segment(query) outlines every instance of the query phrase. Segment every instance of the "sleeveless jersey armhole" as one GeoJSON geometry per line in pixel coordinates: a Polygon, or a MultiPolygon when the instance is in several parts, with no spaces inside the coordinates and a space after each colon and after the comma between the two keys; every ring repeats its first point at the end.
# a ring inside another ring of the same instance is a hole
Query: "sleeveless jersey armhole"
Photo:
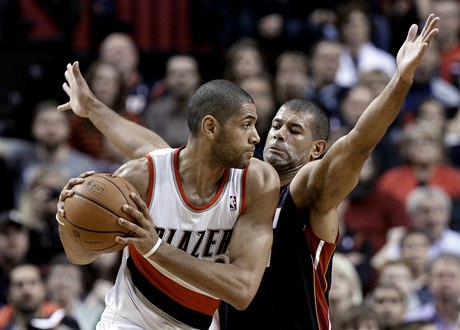
{"type": "Polygon", "coordinates": [[[146,154],[145,157],[146,157],[148,161],[149,181],[147,193],[146,204],[147,202],[147,206],[149,209],[152,201],[153,194],[154,180],[155,179],[154,172],[154,168],[153,159],[150,154],[146,154]]]}
{"type": "Polygon", "coordinates": [[[241,200],[242,202],[241,209],[241,213],[239,214],[244,214],[245,210],[246,212],[247,203],[246,199],[247,183],[247,177],[249,166],[247,166],[247,167],[243,169],[242,180],[241,200]]]}

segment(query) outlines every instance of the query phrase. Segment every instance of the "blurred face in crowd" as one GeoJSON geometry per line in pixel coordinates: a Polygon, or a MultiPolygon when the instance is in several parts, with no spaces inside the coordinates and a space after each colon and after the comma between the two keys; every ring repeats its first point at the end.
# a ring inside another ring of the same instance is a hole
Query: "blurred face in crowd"
{"type": "Polygon", "coordinates": [[[121,73],[117,67],[112,64],[106,63],[101,62],[95,69],[94,75],[90,83],[90,87],[97,98],[98,98],[106,105],[110,107],[114,107],[116,99],[123,88],[122,84],[124,83],[121,73]]]}
{"type": "MultiPolygon", "coordinates": [[[[318,43],[312,56],[311,61],[311,67],[312,77],[317,85],[325,85],[329,84],[334,83],[337,70],[339,66],[339,60],[342,47],[341,47],[340,43],[332,41],[325,40],[318,43]]],[[[317,88],[321,88],[323,86],[314,86],[317,88]]]]}
{"type": "Polygon", "coordinates": [[[346,43],[352,46],[358,46],[370,40],[370,23],[368,18],[365,13],[360,10],[353,10],[348,16],[346,21],[341,27],[341,33],[343,38],[346,43]]]}
{"type": "Polygon", "coordinates": [[[443,302],[444,303],[458,303],[460,298],[460,264],[458,260],[454,259],[443,258],[435,261],[431,269],[429,285],[430,290],[436,298],[435,299],[443,302]]]}
{"type": "Polygon", "coordinates": [[[380,269],[378,283],[383,285],[392,284],[396,285],[404,294],[408,293],[412,290],[413,286],[413,276],[411,270],[407,264],[401,263],[395,263],[393,264],[385,265],[381,271],[380,269]]]}
{"type": "Polygon", "coordinates": [[[4,264],[3,263],[15,265],[24,260],[28,251],[30,246],[28,230],[25,227],[14,224],[9,224],[1,227],[0,230],[0,263],[4,264]]]}
{"type": "Polygon", "coordinates": [[[414,210],[411,216],[415,228],[425,231],[430,236],[431,242],[441,237],[443,232],[447,227],[450,220],[450,212],[447,205],[443,201],[436,199],[429,198],[425,198],[418,202],[418,207],[414,210]]]}
{"type": "Polygon", "coordinates": [[[429,255],[429,250],[431,243],[428,235],[424,232],[415,232],[404,238],[404,239],[401,243],[401,258],[405,260],[416,272],[423,272],[427,266],[429,255]]]}
{"type": "Polygon", "coordinates": [[[374,289],[372,296],[372,305],[374,309],[382,318],[386,326],[392,327],[398,325],[401,321],[406,310],[405,301],[404,295],[398,288],[390,286],[379,286],[374,289]]]}
{"type": "Polygon", "coordinates": [[[48,149],[55,149],[64,142],[66,142],[70,133],[68,120],[65,113],[56,111],[55,106],[50,106],[40,110],[37,114],[32,125],[32,135],[40,144],[48,149]]]}
{"type": "Polygon", "coordinates": [[[368,87],[362,86],[356,86],[350,90],[341,105],[340,111],[342,116],[349,127],[353,127],[357,122],[359,118],[362,114],[368,105],[372,102],[373,98],[372,91],[368,87]]]}
{"type": "Polygon", "coordinates": [[[283,103],[291,99],[302,98],[305,96],[305,89],[308,83],[307,64],[295,55],[286,54],[282,54],[278,61],[275,79],[275,86],[277,95],[278,103],[283,103]]]}
{"type": "Polygon", "coordinates": [[[232,60],[231,67],[234,77],[235,81],[238,82],[247,77],[257,75],[263,73],[263,60],[257,50],[251,47],[245,47],[236,52],[232,60]]]}
{"type": "Polygon", "coordinates": [[[31,265],[22,265],[13,269],[10,273],[10,284],[8,292],[8,302],[12,304],[18,311],[24,314],[32,314],[38,311],[39,308],[45,299],[45,288],[38,267],[31,265]]]}
{"type": "Polygon", "coordinates": [[[439,163],[443,161],[443,147],[438,128],[430,123],[423,122],[411,124],[405,128],[403,140],[403,154],[407,160],[412,164],[426,166],[439,163]]]}
{"type": "Polygon", "coordinates": [[[168,62],[166,68],[166,82],[168,90],[176,97],[180,99],[188,99],[195,92],[199,85],[201,80],[198,68],[198,64],[196,60],[189,56],[173,56],[168,62]]]}
{"type": "Polygon", "coordinates": [[[100,47],[100,58],[105,61],[112,63],[118,66],[125,76],[125,80],[129,80],[131,78],[131,74],[136,70],[138,63],[138,55],[137,48],[133,40],[129,36],[122,33],[112,33],[103,41],[100,47]]]}
{"type": "Polygon", "coordinates": [[[269,130],[271,125],[271,120],[272,120],[275,108],[275,104],[273,96],[273,90],[269,80],[261,77],[250,77],[241,81],[240,87],[248,93],[253,99],[257,109],[257,114],[258,118],[256,124],[256,128],[259,134],[263,134],[269,130]]]}
{"type": "Polygon", "coordinates": [[[47,279],[46,284],[47,291],[51,300],[58,303],[65,305],[68,300],[71,299],[78,298],[82,291],[82,274],[80,269],[77,265],[69,264],[57,264],[51,266],[47,279]]]}

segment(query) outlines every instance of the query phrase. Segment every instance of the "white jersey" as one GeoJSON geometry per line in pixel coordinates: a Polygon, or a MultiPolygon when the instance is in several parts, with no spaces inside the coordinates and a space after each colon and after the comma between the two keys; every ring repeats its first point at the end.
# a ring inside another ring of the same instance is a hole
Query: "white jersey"
{"type": "MultiPolygon", "coordinates": [[[[157,232],[163,241],[181,249],[196,257],[211,260],[217,255],[227,252],[233,229],[239,215],[243,213],[246,206],[245,191],[245,181],[247,169],[227,169],[216,195],[205,205],[197,207],[191,204],[184,193],[178,174],[178,156],[181,149],[160,149],[145,155],[148,159],[150,178],[147,201],[157,232]]],[[[148,259],[143,258],[132,245],[123,250],[123,260],[114,286],[106,296],[106,308],[99,328],[103,329],[104,320],[118,318],[127,318],[125,323],[147,329],[208,329],[211,323],[212,316],[219,304],[220,300],[187,283],[148,259]]]]}

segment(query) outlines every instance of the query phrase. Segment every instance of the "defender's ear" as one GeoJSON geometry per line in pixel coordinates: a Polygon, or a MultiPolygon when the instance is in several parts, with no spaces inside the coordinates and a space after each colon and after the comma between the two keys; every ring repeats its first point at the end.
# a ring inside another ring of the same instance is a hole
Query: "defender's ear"
{"type": "Polygon", "coordinates": [[[325,151],[327,147],[327,142],[324,140],[315,140],[314,143],[313,150],[311,156],[314,159],[318,159],[325,151]]]}

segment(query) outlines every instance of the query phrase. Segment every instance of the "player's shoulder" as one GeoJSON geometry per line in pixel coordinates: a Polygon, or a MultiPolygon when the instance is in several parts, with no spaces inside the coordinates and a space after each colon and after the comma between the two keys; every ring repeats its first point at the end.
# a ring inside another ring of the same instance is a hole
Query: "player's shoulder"
{"type": "Polygon", "coordinates": [[[143,157],[131,160],[130,160],[120,166],[120,168],[113,173],[125,179],[133,185],[141,195],[142,198],[144,192],[146,193],[148,186],[149,178],[148,161],[146,157],[143,157]]]}
{"type": "Polygon", "coordinates": [[[276,171],[270,164],[266,162],[256,158],[252,158],[249,165],[247,170],[248,172],[248,182],[258,185],[279,185],[279,177],[276,171]]]}

